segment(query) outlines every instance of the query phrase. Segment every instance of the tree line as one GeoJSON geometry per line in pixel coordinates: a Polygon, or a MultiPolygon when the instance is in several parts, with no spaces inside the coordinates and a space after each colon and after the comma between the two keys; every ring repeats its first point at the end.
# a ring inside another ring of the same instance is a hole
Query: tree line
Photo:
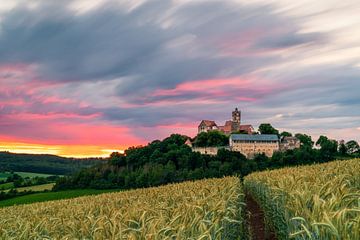
{"type": "Polygon", "coordinates": [[[64,175],[73,173],[79,171],[80,169],[89,167],[101,162],[104,159],[98,158],[85,158],[83,159],[69,158],[52,155],[44,154],[24,154],[5,152],[0,152],[0,172],[32,172],[48,174],[60,175],[64,175]]]}
{"type": "MultiPolygon", "coordinates": [[[[346,143],[338,145],[337,141],[329,139],[325,136],[321,136],[315,143],[316,148],[314,148],[314,142],[310,136],[301,133],[294,135],[301,141],[301,148],[282,152],[277,152],[270,158],[263,154],[255,155],[253,159],[248,159],[242,154],[238,152],[234,152],[221,148],[216,156],[204,155],[196,152],[192,152],[191,148],[184,143],[189,138],[183,135],[173,134],[162,141],[156,140],[145,146],[136,147],[132,147],[126,150],[124,154],[116,153],[112,153],[107,162],[79,171],[71,176],[60,178],[55,185],[54,190],[58,190],[82,188],[93,188],[100,189],[113,188],[128,189],[155,186],[169,183],[206,178],[236,175],[242,177],[252,172],[289,166],[326,162],[339,158],[348,158],[360,156],[360,149],[358,144],[354,141],[350,141],[346,143]]],[[[226,136],[219,132],[210,132],[208,133],[200,133],[193,141],[196,146],[224,145],[226,136]]],[[[289,136],[290,133],[284,132],[278,136],[289,136]]]]}

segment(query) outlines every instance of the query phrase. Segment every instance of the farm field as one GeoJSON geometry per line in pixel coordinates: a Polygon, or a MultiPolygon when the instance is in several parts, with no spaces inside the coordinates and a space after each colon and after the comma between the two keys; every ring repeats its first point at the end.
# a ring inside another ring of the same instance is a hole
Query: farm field
{"type": "MultiPolygon", "coordinates": [[[[39,177],[43,177],[45,178],[50,176],[54,176],[54,173],[53,175],[49,174],[36,173],[32,172],[14,172],[14,173],[19,175],[23,178],[29,177],[30,178],[39,177]]],[[[6,180],[12,174],[9,172],[0,172],[0,180],[6,180]]],[[[59,176],[61,176],[60,174],[59,176]]]]}
{"type": "Polygon", "coordinates": [[[0,207],[4,207],[8,206],[25,204],[29,204],[37,202],[43,202],[48,201],[65,199],[74,198],[82,196],[92,195],[96,195],[104,193],[119,191],[120,190],[112,189],[105,190],[85,189],[82,189],[78,190],[71,190],[55,192],[51,192],[35,193],[23,196],[21,196],[13,198],[0,201],[0,207]]]}
{"type": "Polygon", "coordinates": [[[0,180],[6,180],[11,174],[7,172],[0,172],[0,180]]]}
{"type": "Polygon", "coordinates": [[[360,239],[360,159],[352,159],[354,160],[338,161],[308,166],[297,167],[254,173],[247,176],[244,181],[244,189],[249,194],[257,201],[263,210],[265,215],[265,221],[268,228],[273,230],[279,239],[319,239],[323,240],[328,239],[360,239]]]}
{"type": "Polygon", "coordinates": [[[18,239],[41,238],[70,239],[198,239],[234,239],[245,234],[243,226],[243,197],[241,184],[238,178],[234,177],[202,180],[168,185],[154,188],[140,189],[114,193],[107,193],[95,196],[80,197],[72,199],[1,208],[0,213],[2,217],[0,221],[0,238],[14,238],[18,239]]]}
{"type": "Polygon", "coordinates": [[[14,187],[14,186],[13,182],[10,182],[6,183],[0,184],[0,191],[10,189],[14,187]]]}
{"type": "MultiPolygon", "coordinates": [[[[15,188],[18,192],[29,191],[38,192],[46,190],[51,190],[55,184],[56,183],[49,183],[45,184],[38,185],[23,187],[15,188]]],[[[4,192],[7,192],[11,189],[6,189],[8,190],[4,190],[4,192]]]]}
{"type": "MultiPolygon", "coordinates": [[[[19,187],[15,189],[18,191],[30,191],[28,190],[36,191],[51,190],[54,184],[55,183],[51,183],[47,184],[37,185],[26,187],[19,187]]],[[[53,176],[55,175],[37,173],[29,172],[14,172],[15,174],[19,175],[23,178],[29,178],[42,177],[46,178],[47,177],[53,176]]],[[[9,182],[7,183],[0,184],[0,191],[4,191],[6,192],[15,187],[13,182],[9,182]]],[[[9,172],[0,172],[0,180],[6,180],[9,176],[13,175],[9,172]]]]}

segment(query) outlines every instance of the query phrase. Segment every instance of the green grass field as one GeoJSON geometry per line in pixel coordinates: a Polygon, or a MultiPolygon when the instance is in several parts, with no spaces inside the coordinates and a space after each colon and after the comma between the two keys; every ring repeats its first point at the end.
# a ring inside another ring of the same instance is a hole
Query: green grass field
{"type": "MultiPolygon", "coordinates": [[[[17,191],[23,191],[27,190],[27,191],[31,190],[34,191],[38,191],[51,190],[54,184],[55,183],[51,183],[47,184],[33,186],[16,188],[17,191]]],[[[54,176],[55,175],[37,173],[29,172],[14,172],[14,173],[19,175],[23,178],[27,178],[27,177],[31,178],[38,177],[43,177],[45,178],[50,176],[54,176]]],[[[8,191],[12,188],[14,187],[13,181],[8,183],[0,184],[0,191],[8,191]]],[[[0,172],[0,180],[6,180],[12,174],[9,172],[0,172]]]]}
{"type": "Polygon", "coordinates": [[[0,172],[0,180],[5,180],[10,176],[12,175],[8,172],[0,172]]]}
{"type": "MultiPolygon", "coordinates": [[[[51,190],[52,188],[55,184],[56,183],[49,183],[47,184],[37,185],[25,187],[14,188],[19,192],[26,191],[31,191],[29,190],[36,192],[38,192],[46,190],[51,190]]],[[[4,191],[6,192],[10,190],[11,189],[7,189],[7,190],[4,191]]]]}
{"type": "Polygon", "coordinates": [[[14,187],[14,186],[13,182],[9,182],[9,183],[0,184],[0,191],[10,189],[14,187]]]}
{"type": "Polygon", "coordinates": [[[54,192],[36,193],[4,200],[0,201],[0,207],[12,206],[13,205],[28,204],[38,202],[50,201],[55,200],[66,199],[89,195],[97,195],[103,193],[114,192],[119,191],[121,190],[115,189],[100,190],[90,189],[82,189],[80,190],[73,190],[54,192]]]}
{"type": "MultiPolygon", "coordinates": [[[[19,175],[23,178],[29,177],[30,178],[39,177],[43,177],[45,178],[50,176],[54,176],[55,175],[47,174],[38,173],[28,172],[13,172],[19,175]]],[[[0,172],[0,180],[6,180],[7,178],[7,177],[11,176],[11,173],[9,172],[0,172]]]]}

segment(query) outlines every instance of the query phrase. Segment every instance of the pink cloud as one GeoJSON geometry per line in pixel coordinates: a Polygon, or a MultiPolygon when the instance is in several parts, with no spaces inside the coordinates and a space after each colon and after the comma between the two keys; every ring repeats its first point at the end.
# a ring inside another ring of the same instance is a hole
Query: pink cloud
{"type": "Polygon", "coordinates": [[[63,145],[87,145],[110,146],[116,146],[124,149],[130,146],[136,145],[144,143],[144,140],[133,135],[128,127],[124,126],[119,126],[107,124],[88,122],[90,123],[75,123],[63,122],[58,119],[54,120],[55,119],[33,118],[28,118],[25,124],[25,119],[17,119],[17,124],[8,124],[11,131],[4,131],[0,136],[0,142],[13,140],[23,142],[40,144],[63,145]]]}
{"type": "Polygon", "coordinates": [[[247,102],[255,102],[260,98],[277,90],[281,89],[281,86],[274,84],[269,85],[264,83],[264,79],[258,79],[254,77],[235,77],[231,78],[221,78],[198,80],[182,83],[171,89],[160,89],[156,90],[145,99],[152,104],[167,104],[173,102],[184,102],[196,100],[198,103],[207,104],[232,101],[233,100],[247,102]]]}

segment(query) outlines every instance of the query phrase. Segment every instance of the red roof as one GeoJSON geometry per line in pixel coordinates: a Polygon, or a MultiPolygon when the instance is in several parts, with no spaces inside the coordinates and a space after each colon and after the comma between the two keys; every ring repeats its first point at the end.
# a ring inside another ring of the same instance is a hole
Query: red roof
{"type": "Polygon", "coordinates": [[[218,125],[214,122],[216,121],[208,120],[202,120],[200,124],[200,126],[203,122],[207,127],[217,126],[218,125]]]}
{"type": "Polygon", "coordinates": [[[245,131],[249,133],[252,133],[253,129],[252,125],[240,125],[239,127],[239,131],[245,131]]]}
{"type": "Polygon", "coordinates": [[[221,131],[222,131],[227,134],[230,133],[231,133],[232,129],[232,123],[231,121],[227,121],[224,126],[221,126],[219,127],[221,131]]]}
{"type": "Polygon", "coordinates": [[[225,126],[230,126],[231,127],[233,122],[229,120],[230,121],[226,121],[225,124],[225,126]]]}

